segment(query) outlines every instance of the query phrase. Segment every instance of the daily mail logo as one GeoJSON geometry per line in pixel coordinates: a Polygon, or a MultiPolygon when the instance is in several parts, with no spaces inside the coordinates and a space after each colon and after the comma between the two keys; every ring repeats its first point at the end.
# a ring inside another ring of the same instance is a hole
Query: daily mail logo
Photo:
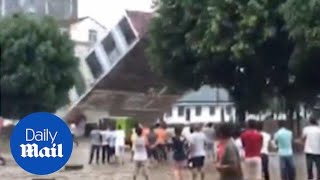
{"type": "Polygon", "coordinates": [[[22,144],[20,145],[21,149],[21,156],[25,158],[27,157],[31,158],[35,157],[36,158],[40,157],[41,158],[45,158],[45,157],[49,158],[51,157],[55,158],[58,157],[62,158],[63,156],[63,145],[54,143],[58,133],[57,131],[53,133],[48,129],[44,129],[42,133],[42,131],[36,131],[32,129],[28,128],[26,130],[26,142],[30,142],[34,141],[41,142],[51,142],[52,146],[50,147],[44,147],[39,149],[39,148],[38,144],[34,143],[30,144],[30,143],[26,144],[22,144]]]}
{"type": "Polygon", "coordinates": [[[18,165],[25,170],[30,173],[38,175],[45,175],[53,173],[57,171],[63,167],[68,161],[71,155],[73,147],[73,140],[72,135],[69,128],[65,122],[58,117],[52,114],[48,113],[33,113],[20,120],[14,129],[10,141],[11,151],[14,158],[18,165]]]}

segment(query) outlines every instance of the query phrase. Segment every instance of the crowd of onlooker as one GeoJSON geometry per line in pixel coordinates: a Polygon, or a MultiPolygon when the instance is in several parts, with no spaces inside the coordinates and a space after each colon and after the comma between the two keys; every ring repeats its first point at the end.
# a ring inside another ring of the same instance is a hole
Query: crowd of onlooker
{"type": "MultiPolygon", "coordinates": [[[[304,128],[301,137],[295,139],[293,133],[286,125],[286,121],[278,121],[279,127],[275,133],[271,134],[265,132],[261,121],[247,120],[246,129],[231,123],[223,123],[214,126],[211,122],[205,125],[194,125],[187,129],[182,126],[176,126],[171,132],[165,125],[158,123],[149,127],[138,124],[133,128],[131,136],[131,159],[135,165],[135,169],[133,177],[135,180],[140,170],[146,179],[149,179],[148,166],[160,164],[166,162],[170,159],[172,163],[173,171],[177,180],[182,180],[182,173],[185,168],[190,169],[192,179],[195,180],[198,176],[202,180],[206,177],[203,168],[206,159],[211,159],[219,173],[221,180],[238,180],[247,179],[251,180],[270,179],[269,170],[269,159],[270,151],[277,152],[280,158],[280,167],[282,180],[295,180],[295,168],[293,144],[295,142],[304,146],[309,180],[313,180],[314,176],[312,170],[313,164],[317,166],[318,180],[320,176],[320,127],[315,119],[311,119],[309,125],[304,128]]],[[[94,155],[96,155],[96,163],[99,163],[100,157],[100,151],[102,154],[101,162],[105,164],[105,157],[108,163],[115,162],[122,164],[125,162],[123,158],[125,147],[125,131],[120,127],[111,126],[103,129],[96,127],[91,133],[91,150],[89,164],[92,163],[94,155]]]]}

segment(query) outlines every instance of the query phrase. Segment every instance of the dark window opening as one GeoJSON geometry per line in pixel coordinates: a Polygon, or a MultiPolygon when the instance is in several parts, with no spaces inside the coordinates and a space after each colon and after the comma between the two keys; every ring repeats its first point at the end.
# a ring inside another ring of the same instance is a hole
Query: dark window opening
{"type": "Polygon", "coordinates": [[[118,58],[120,55],[120,53],[116,45],[116,43],[113,37],[112,33],[110,33],[102,42],[102,44],[106,53],[109,58],[109,59],[111,62],[112,65],[115,61],[117,57],[118,58]]]}
{"type": "Polygon", "coordinates": [[[112,33],[110,33],[102,42],[103,47],[107,54],[109,54],[116,48],[116,44],[113,38],[112,33]]]}
{"type": "Polygon", "coordinates": [[[216,110],[214,106],[210,106],[210,114],[211,116],[215,115],[215,112],[216,110]]]}
{"type": "Polygon", "coordinates": [[[178,116],[183,116],[184,114],[184,106],[179,106],[178,109],[178,116]]]}
{"type": "Polygon", "coordinates": [[[100,63],[99,62],[95,52],[93,51],[86,59],[86,61],[89,66],[92,73],[94,77],[94,78],[98,78],[102,73],[103,71],[100,63]]]}
{"type": "Polygon", "coordinates": [[[226,108],[226,113],[229,115],[233,114],[232,113],[232,106],[230,105],[229,104],[226,108]]]}
{"type": "Polygon", "coordinates": [[[125,18],[124,18],[120,21],[119,26],[123,34],[128,45],[129,45],[134,41],[136,37],[127,19],[125,18]]]}
{"type": "Polygon", "coordinates": [[[190,109],[186,109],[186,121],[190,121],[190,116],[191,112],[190,114],[190,109]]]}
{"type": "Polygon", "coordinates": [[[201,116],[202,108],[201,106],[196,106],[196,116],[201,116]]]}
{"type": "Polygon", "coordinates": [[[88,40],[89,38],[89,42],[94,43],[97,41],[97,31],[95,30],[89,30],[89,35],[88,40]]]}
{"type": "Polygon", "coordinates": [[[84,93],[86,89],[85,81],[83,76],[79,69],[78,69],[74,72],[75,84],[76,90],[78,95],[81,96],[83,93],[84,95],[84,93]]]}

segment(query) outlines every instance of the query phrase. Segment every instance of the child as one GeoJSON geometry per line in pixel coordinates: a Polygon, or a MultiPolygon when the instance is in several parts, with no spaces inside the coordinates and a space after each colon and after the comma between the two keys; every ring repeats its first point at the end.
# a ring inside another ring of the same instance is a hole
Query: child
{"type": "Polygon", "coordinates": [[[181,136],[182,132],[182,128],[178,127],[176,128],[175,129],[175,135],[172,139],[172,145],[174,164],[174,171],[175,179],[178,180],[183,180],[182,173],[182,168],[185,167],[187,159],[186,148],[187,150],[187,142],[185,138],[181,136]]]}
{"type": "Polygon", "coordinates": [[[147,139],[144,137],[142,132],[143,132],[142,128],[137,128],[136,131],[137,137],[133,143],[133,150],[134,154],[133,155],[133,159],[135,163],[135,169],[133,177],[133,180],[136,180],[137,176],[141,170],[143,175],[145,178],[145,180],[147,180],[149,179],[147,169],[148,154],[147,153],[147,139]]]}

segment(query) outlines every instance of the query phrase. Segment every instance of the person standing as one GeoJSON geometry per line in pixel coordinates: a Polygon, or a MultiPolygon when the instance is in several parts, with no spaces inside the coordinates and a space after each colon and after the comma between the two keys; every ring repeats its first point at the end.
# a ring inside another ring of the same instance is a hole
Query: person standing
{"type": "Polygon", "coordinates": [[[238,148],[236,147],[235,142],[232,137],[234,134],[233,124],[225,123],[221,124],[218,130],[218,136],[219,140],[217,152],[217,158],[216,167],[220,175],[220,180],[243,180],[243,175],[241,166],[241,162],[240,153],[238,152],[238,148]]]}
{"type": "Polygon", "coordinates": [[[317,171],[317,180],[320,180],[320,127],[318,124],[317,120],[311,117],[310,121],[310,125],[304,128],[303,131],[303,137],[302,137],[305,144],[304,149],[304,151],[306,155],[307,168],[308,176],[308,180],[312,180],[314,179],[313,170],[313,163],[315,163],[317,171]]]}
{"type": "Polygon", "coordinates": [[[149,179],[147,167],[148,154],[147,153],[147,148],[146,148],[148,144],[147,139],[143,136],[143,132],[142,128],[136,128],[136,131],[137,137],[133,143],[133,158],[135,166],[134,174],[133,175],[133,180],[136,180],[138,175],[139,175],[139,172],[142,171],[142,175],[146,178],[144,179],[147,180],[149,179]]]}
{"type": "Polygon", "coordinates": [[[206,154],[208,159],[214,158],[214,153],[215,155],[214,148],[214,143],[215,131],[213,125],[213,123],[208,123],[206,127],[205,127],[203,131],[206,136],[207,140],[206,141],[206,154]]]}
{"type": "Polygon", "coordinates": [[[166,131],[160,124],[156,124],[157,128],[156,128],[155,132],[157,136],[157,147],[156,147],[158,154],[158,160],[160,161],[164,160],[165,162],[167,159],[167,153],[166,149],[167,135],[166,131]]]}
{"type": "Polygon", "coordinates": [[[137,137],[136,130],[136,129],[140,127],[136,126],[134,126],[136,127],[132,129],[130,140],[131,140],[131,161],[133,161],[133,159],[134,151],[132,150],[134,150],[133,145],[134,144],[137,137]]]}
{"type": "Polygon", "coordinates": [[[177,180],[183,180],[182,173],[182,169],[186,166],[187,160],[187,150],[188,144],[186,138],[182,136],[182,128],[180,127],[176,127],[174,131],[175,131],[175,134],[173,138],[172,139],[172,149],[173,153],[174,167],[173,166],[175,178],[177,180]]]}
{"type": "Polygon", "coordinates": [[[121,125],[119,125],[117,131],[115,133],[116,137],[115,146],[116,150],[115,148],[115,153],[118,164],[119,163],[123,165],[124,164],[124,160],[123,158],[125,150],[125,132],[122,128],[121,125]]]}
{"type": "Polygon", "coordinates": [[[110,130],[108,126],[106,129],[101,131],[102,141],[102,163],[105,164],[106,154],[108,157],[109,147],[108,141],[110,134],[110,130]]]}
{"type": "Polygon", "coordinates": [[[102,138],[100,131],[97,125],[95,125],[93,130],[90,133],[91,142],[91,146],[90,155],[89,164],[91,164],[94,157],[94,154],[96,154],[96,164],[99,164],[99,160],[100,150],[101,146],[102,138]]]}
{"type": "Polygon", "coordinates": [[[73,142],[74,142],[76,146],[79,146],[79,143],[77,139],[77,135],[76,131],[77,133],[77,128],[75,123],[71,123],[73,124],[70,124],[70,130],[73,138],[73,142]]]}
{"type": "Polygon", "coordinates": [[[259,122],[258,125],[258,130],[261,134],[263,138],[263,142],[261,151],[262,167],[264,178],[266,180],[270,180],[269,169],[269,150],[271,139],[271,135],[263,130],[263,122],[259,122]]]}
{"type": "Polygon", "coordinates": [[[152,127],[149,134],[148,135],[148,155],[151,162],[159,160],[158,159],[157,152],[156,150],[157,136],[153,127],[152,127]]]}
{"type": "Polygon", "coordinates": [[[243,160],[244,160],[245,155],[244,150],[241,139],[241,129],[234,127],[233,135],[232,137],[236,146],[238,150],[239,155],[242,161],[243,160]]]}
{"type": "Polygon", "coordinates": [[[207,139],[205,135],[201,130],[201,125],[200,127],[199,125],[194,128],[194,132],[191,134],[190,141],[190,162],[192,173],[192,180],[196,180],[197,179],[197,175],[200,174],[201,180],[204,180],[205,176],[205,174],[203,168],[206,154],[205,150],[205,146],[206,142],[207,139]]]}
{"type": "Polygon", "coordinates": [[[107,157],[107,162],[110,163],[112,157],[113,158],[115,156],[116,142],[117,137],[116,134],[116,130],[115,125],[111,125],[110,131],[108,136],[107,139],[108,146],[107,157]]]}
{"type": "Polygon", "coordinates": [[[293,135],[292,131],[286,128],[286,122],[284,121],[279,121],[279,127],[280,129],[276,132],[274,136],[275,144],[276,144],[278,149],[278,153],[280,157],[280,162],[281,174],[282,180],[295,180],[295,178],[296,174],[294,161],[292,144],[293,140],[293,135]]]}
{"type": "Polygon", "coordinates": [[[261,154],[261,150],[263,142],[263,138],[261,134],[257,131],[256,126],[256,121],[254,120],[249,120],[247,126],[248,124],[248,128],[241,134],[241,139],[245,154],[244,164],[245,172],[245,179],[254,180],[261,180],[262,178],[262,169],[261,154]]]}

